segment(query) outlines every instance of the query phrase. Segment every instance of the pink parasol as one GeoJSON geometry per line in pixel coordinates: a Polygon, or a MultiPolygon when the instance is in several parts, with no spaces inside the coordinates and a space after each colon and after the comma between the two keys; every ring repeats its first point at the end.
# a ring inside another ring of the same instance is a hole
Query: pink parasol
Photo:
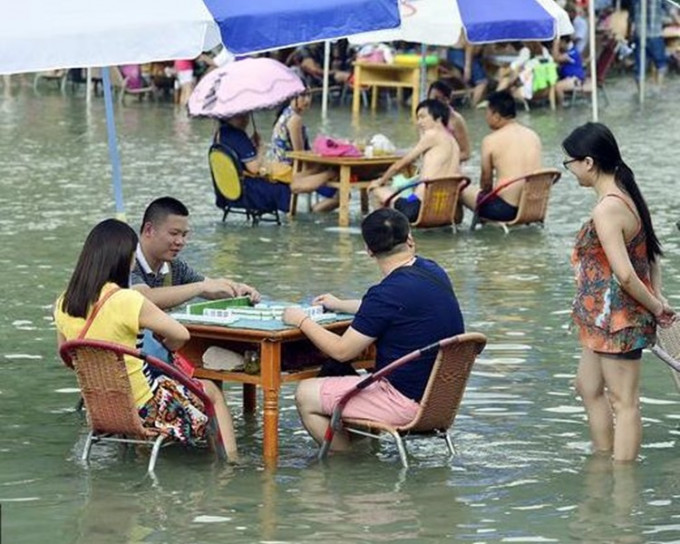
{"type": "Polygon", "coordinates": [[[306,88],[298,75],[291,69],[278,61],[268,58],[249,58],[227,64],[208,73],[199,81],[188,102],[189,113],[193,116],[217,118],[219,119],[231,117],[235,115],[273,107],[303,92],[306,88]]]}

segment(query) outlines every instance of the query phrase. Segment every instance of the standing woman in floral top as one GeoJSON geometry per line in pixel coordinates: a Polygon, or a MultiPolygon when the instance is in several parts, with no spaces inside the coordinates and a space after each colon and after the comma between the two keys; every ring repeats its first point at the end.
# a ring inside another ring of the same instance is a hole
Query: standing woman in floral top
{"type": "Polygon", "coordinates": [[[594,452],[613,453],[614,461],[634,461],[640,449],[642,427],[639,405],[639,380],[642,349],[654,344],[656,325],[668,325],[674,320],[674,313],[661,293],[661,276],[659,262],[662,252],[654,231],[649,211],[631,170],[623,161],[614,136],[604,124],[586,123],[573,131],[563,142],[563,148],[568,157],[563,164],[578,179],[580,186],[595,189],[597,201],[590,218],[582,227],[577,237],[572,259],[576,274],[577,292],[573,306],[573,320],[579,332],[582,351],[576,379],[576,386],[586,408],[594,452]]]}

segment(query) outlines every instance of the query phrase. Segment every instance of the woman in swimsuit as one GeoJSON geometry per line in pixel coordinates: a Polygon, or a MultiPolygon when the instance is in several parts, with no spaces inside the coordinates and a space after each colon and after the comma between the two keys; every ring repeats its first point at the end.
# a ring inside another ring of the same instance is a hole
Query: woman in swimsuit
{"type": "Polygon", "coordinates": [[[656,325],[668,325],[674,320],[674,313],[661,293],[661,280],[659,259],[663,253],[654,231],[649,211],[631,170],[623,161],[614,136],[604,124],[588,122],[573,131],[563,142],[563,148],[568,157],[563,164],[578,180],[580,185],[594,189],[598,199],[589,219],[582,227],[577,237],[572,257],[577,286],[572,316],[579,333],[582,351],[576,379],[576,388],[583,400],[587,413],[594,452],[613,453],[614,461],[634,461],[640,449],[642,427],[639,405],[639,384],[642,349],[654,344],[656,325]]]}

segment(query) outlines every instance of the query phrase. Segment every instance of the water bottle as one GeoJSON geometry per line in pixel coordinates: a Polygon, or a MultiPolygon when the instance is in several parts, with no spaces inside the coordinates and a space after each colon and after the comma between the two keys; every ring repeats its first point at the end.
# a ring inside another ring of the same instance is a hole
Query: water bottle
{"type": "Polygon", "coordinates": [[[249,350],[244,353],[244,369],[245,373],[253,375],[260,373],[260,359],[258,351],[254,350],[249,350]]]}

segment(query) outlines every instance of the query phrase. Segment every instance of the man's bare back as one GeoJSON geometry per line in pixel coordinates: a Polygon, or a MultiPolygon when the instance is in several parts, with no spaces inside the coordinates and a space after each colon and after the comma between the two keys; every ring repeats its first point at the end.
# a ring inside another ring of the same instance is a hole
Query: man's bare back
{"type": "MultiPolygon", "coordinates": [[[[482,140],[482,183],[495,179],[494,187],[501,185],[505,182],[541,168],[541,142],[539,136],[531,129],[513,121],[494,131],[482,140]]],[[[508,204],[514,206],[518,205],[523,185],[523,181],[511,185],[499,194],[508,204]]]]}
{"type": "MultiPolygon", "coordinates": [[[[424,132],[421,137],[421,141],[425,141],[427,146],[426,151],[423,153],[421,166],[417,177],[422,180],[445,178],[460,174],[460,150],[457,142],[453,136],[443,127],[435,127],[424,132]]],[[[416,190],[416,195],[422,199],[424,195],[424,185],[419,185],[416,190]]]]}

